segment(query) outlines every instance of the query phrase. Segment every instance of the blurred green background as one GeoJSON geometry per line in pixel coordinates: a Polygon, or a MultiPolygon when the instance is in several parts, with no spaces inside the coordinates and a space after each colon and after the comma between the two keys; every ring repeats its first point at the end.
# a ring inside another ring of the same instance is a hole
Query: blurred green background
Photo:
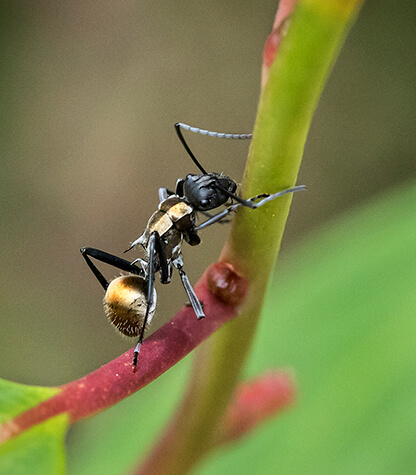
{"type": "MultiPolygon", "coordinates": [[[[173,125],[177,120],[218,131],[248,132],[252,129],[257,105],[263,44],[271,28],[277,2],[137,2],[122,0],[118,2],[12,2],[0,5],[2,62],[1,74],[1,110],[0,239],[2,260],[0,356],[1,376],[18,382],[40,385],[60,385],[90,372],[130,347],[132,343],[119,337],[105,319],[101,305],[102,291],[78,251],[87,244],[119,255],[141,232],[158,203],[157,190],[160,186],[174,187],[176,179],[195,171],[174,133],[173,125]]],[[[415,158],[415,29],[416,6],[413,1],[394,2],[368,0],[350,34],[325,89],[312,125],[298,182],[308,186],[308,192],[295,197],[282,248],[282,263],[307,236],[375,196],[389,195],[390,189],[416,175],[415,158]]],[[[237,180],[241,179],[248,144],[192,136],[188,139],[206,169],[226,172],[237,180]]],[[[193,283],[209,263],[217,258],[228,230],[224,225],[205,230],[200,248],[184,248],[186,269],[193,283]]],[[[142,409],[144,400],[158,401],[157,394],[167,385],[174,396],[179,397],[188,361],[134,397],[142,409]]],[[[157,328],[187,300],[176,278],[172,284],[159,289],[157,328]]],[[[156,427],[146,427],[148,443],[174,403],[174,397],[158,411],[156,427]]],[[[80,424],[70,436],[71,442],[88,434],[87,424],[80,424]]],[[[108,411],[108,424],[123,420],[119,413],[108,411]]],[[[135,402],[126,401],[123,408],[131,413],[135,402]]],[[[295,358],[280,364],[297,367],[295,358]]],[[[360,335],[360,326],[353,327],[352,337],[360,335]]],[[[299,350],[298,341],[286,342],[299,350]]],[[[84,442],[86,460],[91,452],[84,442]]],[[[120,433],[131,439],[124,426],[120,433]]]]}

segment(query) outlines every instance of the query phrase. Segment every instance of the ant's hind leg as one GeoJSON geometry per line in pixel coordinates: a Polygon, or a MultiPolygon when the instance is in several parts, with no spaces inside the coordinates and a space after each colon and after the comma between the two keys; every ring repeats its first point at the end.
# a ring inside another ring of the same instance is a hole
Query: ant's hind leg
{"type": "Polygon", "coordinates": [[[95,265],[90,258],[93,258],[99,261],[112,266],[118,269],[138,275],[144,278],[144,274],[143,270],[138,267],[131,262],[114,255],[108,253],[94,248],[84,247],[80,250],[87,264],[97,279],[105,290],[106,290],[109,284],[105,277],[98,269],[95,265]]]}

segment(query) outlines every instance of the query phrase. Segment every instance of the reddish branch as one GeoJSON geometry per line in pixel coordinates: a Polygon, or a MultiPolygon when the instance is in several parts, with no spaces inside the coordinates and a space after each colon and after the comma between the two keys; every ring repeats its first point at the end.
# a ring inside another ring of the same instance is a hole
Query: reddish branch
{"type": "MultiPolygon", "coordinates": [[[[71,422],[96,413],[115,404],[145,386],[175,364],[212,333],[236,315],[238,305],[242,303],[247,290],[247,282],[236,274],[229,263],[217,263],[210,267],[200,280],[196,287],[198,294],[203,300],[207,318],[202,322],[198,322],[191,308],[184,308],[170,321],[146,340],[140,354],[140,367],[136,374],[132,372],[132,349],[89,375],[61,387],[61,391],[55,396],[43,402],[0,426],[0,439],[1,443],[59,414],[67,413],[71,422]],[[227,299],[232,305],[222,303],[227,299]]],[[[229,407],[210,444],[212,448],[239,438],[263,421],[294,401],[294,385],[289,376],[282,372],[270,372],[251,381],[240,385],[235,392],[229,407]]],[[[139,473],[146,473],[147,467],[155,468],[155,459],[159,457],[157,449],[153,457],[149,457],[139,473]]],[[[164,437],[174,437],[174,423],[164,437]]]]}
{"type": "Polygon", "coordinates": [[[75,381],[60,387],[61,391],[57,394],[0,426],[0,443],[8,440],[33,426],[62,413],[68,413],[70,423],[99,412],[115,404],[148,384],[178,362],[210,335],[237,315],[237,311],[245,296],[247,284],[243,278],[236,274],[230,265],[225,263],[217,263],[206,271],[199,281],[195,288],[199,297],[204,303],[206,318],[201,321],[197,321],[192,308],[184,308],[166,324],[145,340],[140,352],[137,373],[132,372],[133,349],[128,351],[92,373],[75,381]],[[214,283],[218,281],[218,289],[214,283]]]}
{"type": "Polygon", "coordinates": [[[286,408],[294,402],[295,394],[295,385],[290,375],[282,371],[269,371],[249,381],[240,384],[235,391],[222,423],[219,428],[212,444],[218,446],[238,439],[253,429],[261,423],[269,419],[277,413],[286,408]]]}

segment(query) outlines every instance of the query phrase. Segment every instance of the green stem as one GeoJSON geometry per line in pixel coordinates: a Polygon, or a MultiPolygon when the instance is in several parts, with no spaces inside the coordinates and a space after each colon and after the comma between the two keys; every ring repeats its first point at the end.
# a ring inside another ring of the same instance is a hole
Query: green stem
{"type": "MultiPolygon", "coordinates": [[[[248,295],[237,318],[230,322],[200,347],[197,352],[190,384],[184,401],[174,421],[148,460],[142,473],[186,474],[206,452],[213,433],[227,406],[251,347],[269,278],[278,253],[292,197],[284,196],[257,210],[239,209],[234,220],[230,236],[220,259],[229,262],[249,283],[248,295]]],[[[275,60],[268,71],[268,80],[261,94],[255,128],[242,186],[244,198],[261,193],[272,193],[295,185],[310,123],[327,76],[361,3],[353,0],[301,0],[297,5],[275,60]]]]}

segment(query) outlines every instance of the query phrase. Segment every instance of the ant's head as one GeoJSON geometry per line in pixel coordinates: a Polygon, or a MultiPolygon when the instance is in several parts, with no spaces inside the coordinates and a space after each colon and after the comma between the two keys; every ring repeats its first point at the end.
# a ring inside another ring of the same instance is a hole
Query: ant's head
{"type": "Polygon", "coordinates": [[[237,185],[232,179],[226,176],[215,173],[208,173],[197,159],[190,149],[182,134],[181,129],[214,137],[232,139],[252,139],[252,134],[238,134],[220,133],[194,127],[181,123],[175,123],[175,129],[182,144],[194,163],[202,173],[197,175],[190,174],[184,179],[178,180],[176,187],[176,194],[190,203],[196,211],[207,211],[212,210],[226,203],[231,198],[236,198],[235,193],[237,185]]]}
{"type": "Polygon", "coordinates": [[[177,189],[176,193],[187,200],[196,211],[206,211],[214,209],[226,203],[230,197],[230,195],[235,193],[237,185],[232,179],[226,176],[215,173],[208,173],[206,174],[188,174],[184,180],[179,180],[177,184],[177,189]]]}

